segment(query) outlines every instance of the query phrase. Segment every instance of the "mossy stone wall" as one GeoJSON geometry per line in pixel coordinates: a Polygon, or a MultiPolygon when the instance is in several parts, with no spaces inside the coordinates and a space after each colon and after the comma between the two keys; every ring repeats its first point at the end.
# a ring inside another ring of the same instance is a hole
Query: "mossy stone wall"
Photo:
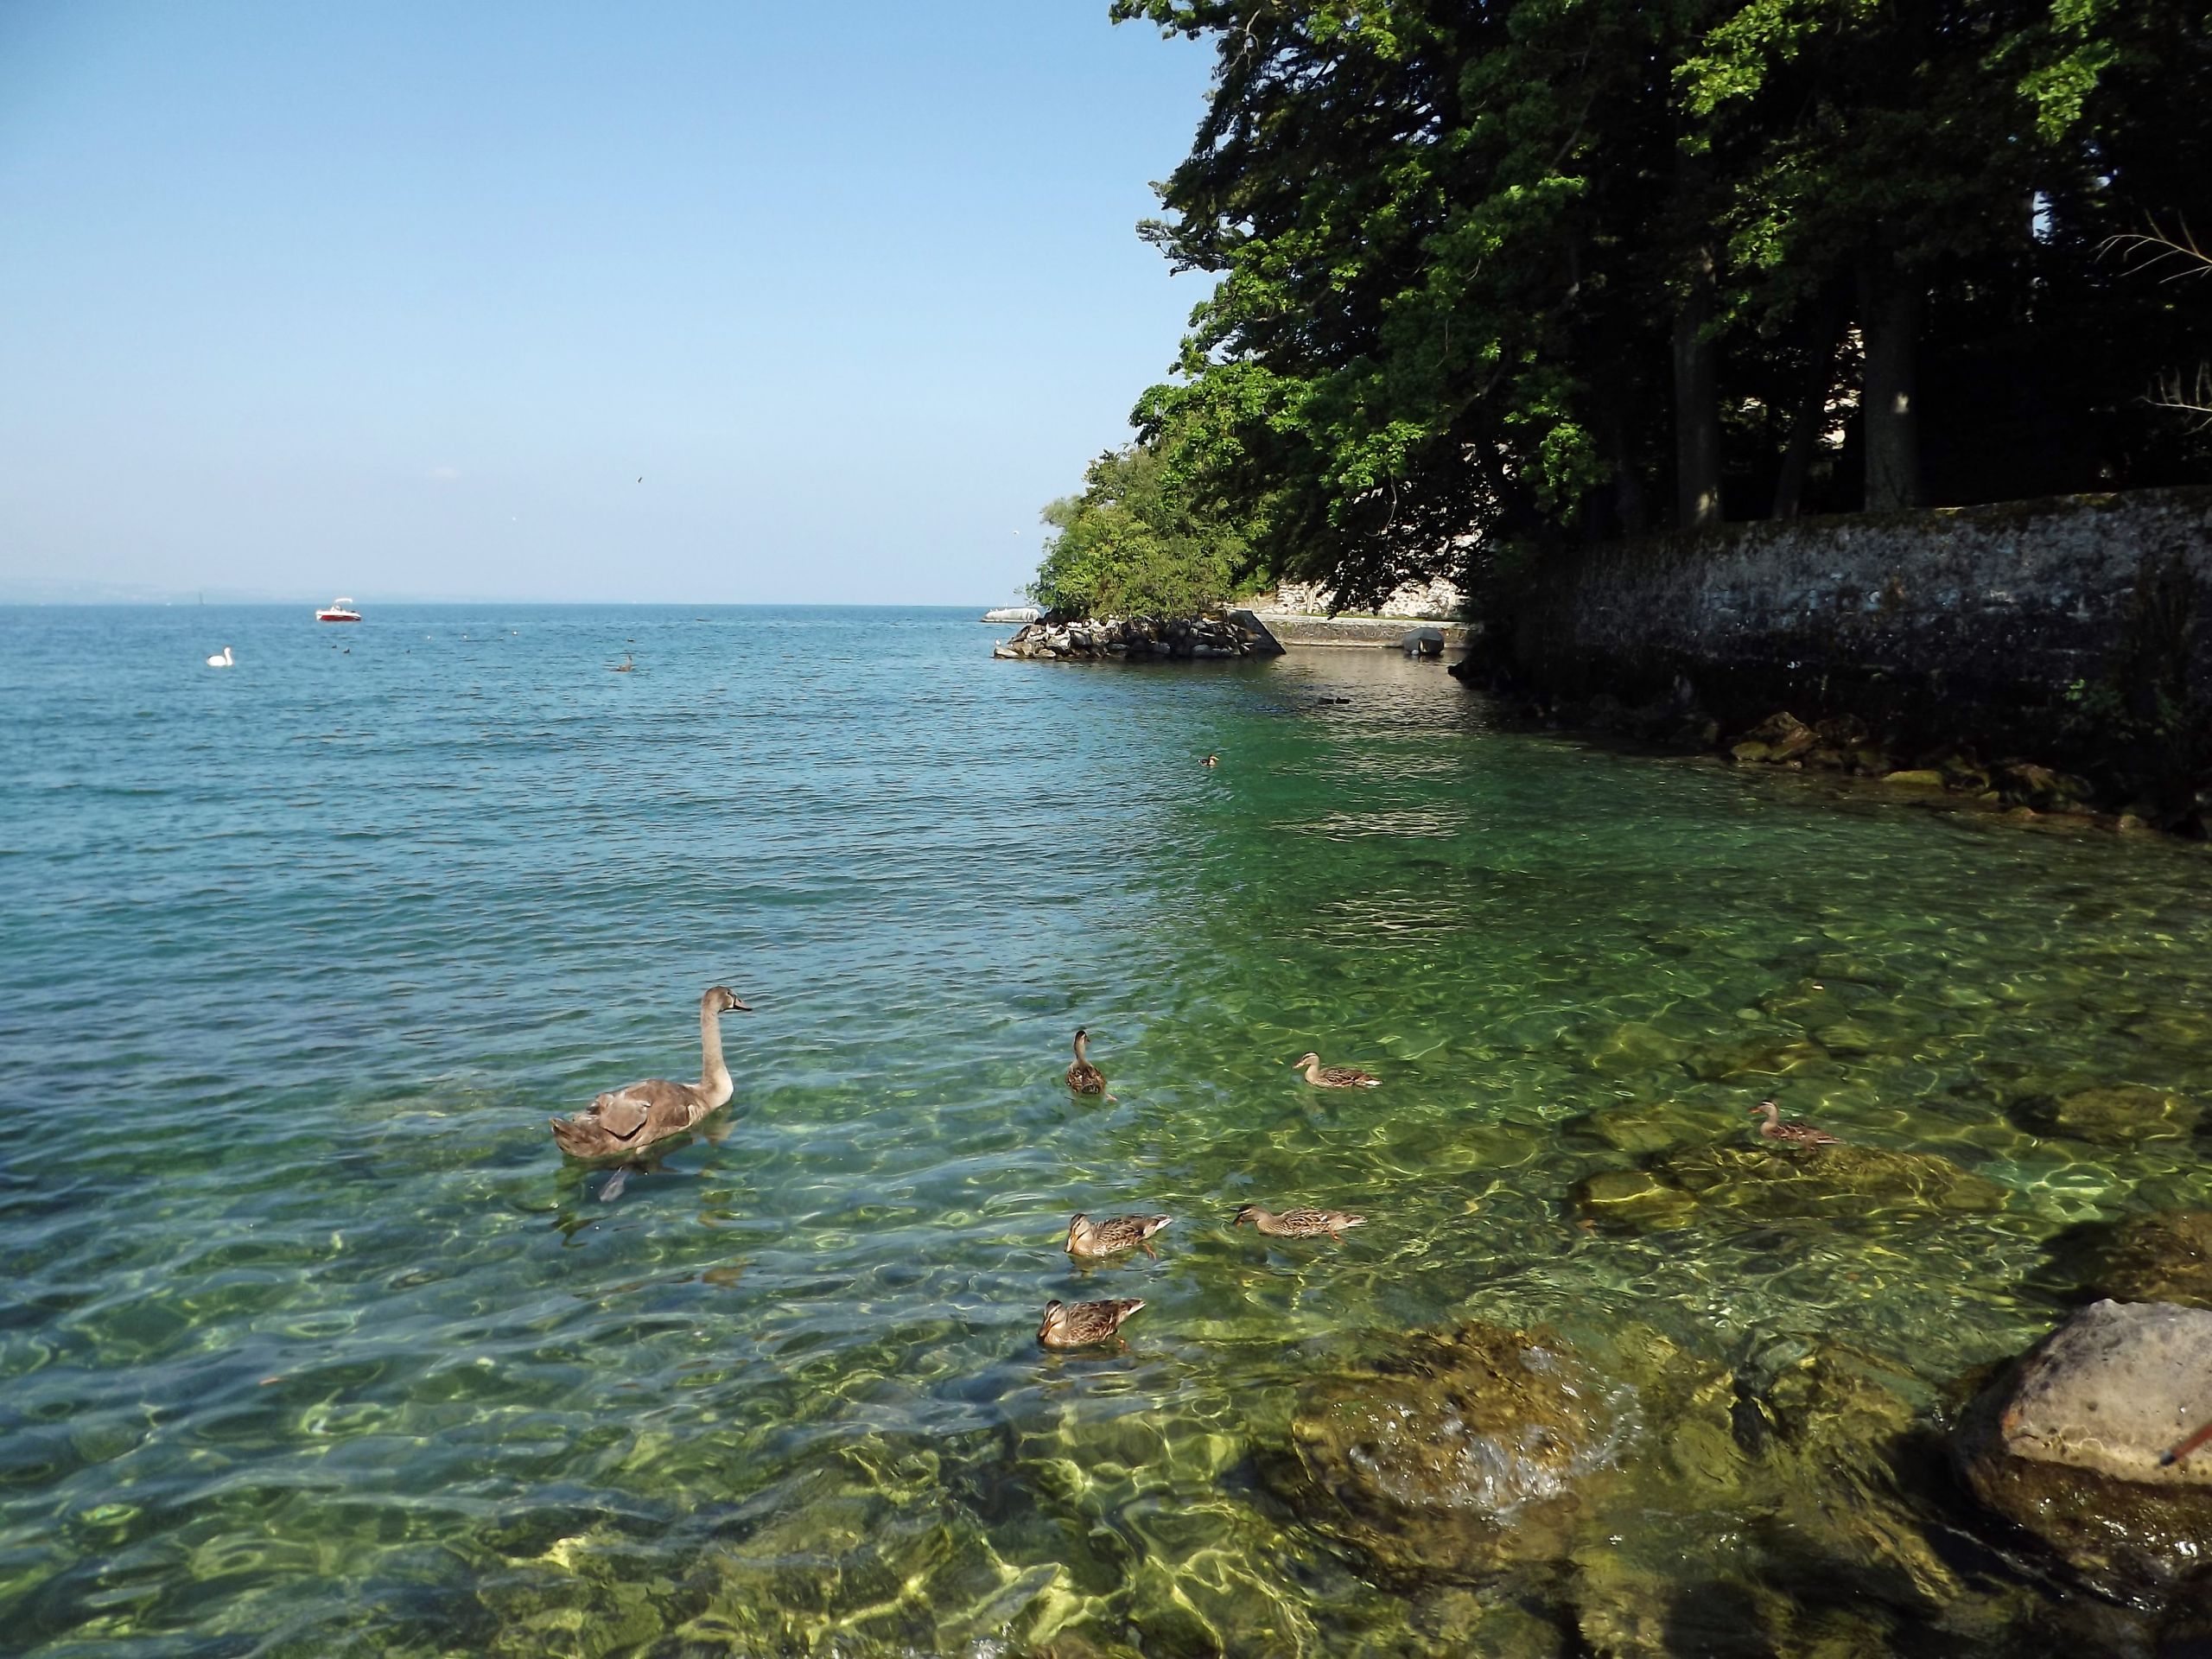
{"type": "Polygon", "coordinates": [[[2050,499],[1963,509],[1732,525],[1713,531],[1549,552],[1500,581],[1491,612],[1490,651],[1522,681],[1552,696],[1580,698],[1606,691],[1632,704],[1676,692],[1679,677],[1723,723],[1738,728],[1783,708],[1808,721],[1852,713],[1906,745],[1973,744],[1992,760],[2014,754],[2088,768],[2112,743],[2110,711],[2133,709],[2139,726],[2163,717],[2191,721],[2212,701],[2212,620],[2203,616],[2212,582],[2212,488],[2050,499]]]}

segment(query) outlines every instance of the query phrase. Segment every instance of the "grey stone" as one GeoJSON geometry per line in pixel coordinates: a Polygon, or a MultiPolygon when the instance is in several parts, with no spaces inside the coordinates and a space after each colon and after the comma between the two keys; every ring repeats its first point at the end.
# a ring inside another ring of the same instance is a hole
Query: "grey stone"
{"type": "Polygon", "coordinates": [[[2168,1453],[2212,1417],[2212,1312],[2164,1304],[2102,1301],[2082,1310],[1985,1391],[1961,1423],[1955,1448],[1968,1483],[1982,1503],[2041,1540],[2093,1581],[2119,1593],[2164,1592],[2199,1568],[2212,1531],[2212,1458],[2202,1454],[2165,1463],[2168,1453]]]}

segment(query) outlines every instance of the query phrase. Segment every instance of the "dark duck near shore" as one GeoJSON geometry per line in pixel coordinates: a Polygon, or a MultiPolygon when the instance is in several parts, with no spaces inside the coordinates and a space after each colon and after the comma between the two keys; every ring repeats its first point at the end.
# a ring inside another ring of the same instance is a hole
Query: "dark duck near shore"
{"type": "Polygon", "coordinates": [[[582,1159],[629,1153],[686,1130],[731,1099],[734,1085],[722,1058],[718,1016],[725,1012],[752,1010],[726,987],[715,986],[704,992],[700,1005],[702,1058],[702,1079],[696,1085],[650,1078],[600,1096],[584,1111],[548,1120],[555,1140],[563,1153],[582,1159]]]}

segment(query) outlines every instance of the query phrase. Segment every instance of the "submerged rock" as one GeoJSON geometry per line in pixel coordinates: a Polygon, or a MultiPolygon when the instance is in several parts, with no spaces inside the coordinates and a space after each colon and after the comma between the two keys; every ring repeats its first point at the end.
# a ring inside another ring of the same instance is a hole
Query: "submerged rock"
{"type": "Polygon", "coordinates": [[[1776,1038],[1726,1045],[1700,1052],[1686,1061],[1691,1071],[1702,1081],[1721,1081],[1750,1075],[1770,1076],[1783,1074],[1827,1060],[1828,1055],[1818,1044],[1802,1038],[1776,1038]]]}
{"type": "Polygon", "coordinates": [[[1688,1192],[1643,1170],[1605,1171],[1582,1179],[1572,1190],[1571,1199],[1581,1217],[1603,1227],[1635,1232],[1661,1230],[1688,1224],[1697,1211],[1696,1199],[1688,1192]]]}
{"type": "Polygon", "coordinates": [[[1707,1142],[1727,1119],[1717,1114],[1712,1103],[1671,1099],[1627,1103],[1585,1114],[1565,1125],[1567,1132],[1578,1140],[1639,1157],[1685,1144],[1707,1142]]]}
{"type": "Polygon", "coordinates": [[[1481,1323],[1453,1332],[1416,1334],[1397,1352],[1357,1373],[1324,1378],[1303,1390],[1291,1424],[1293,1457],[1271,1477],[1303,1519],[1358,1548],[1386,1580],[1480,1579],[1510,1562],[1555,1559],[1566,1552],[1571,1522],[1626,1431],[1621,1405],[1577,1358],[1548,1338],[1481,1323]]]}
{"type": "Polygon", "coordinates": [[[1620,1026],[1587,1052],[1587,1065],[1599,1071],[1621,1071],[1662,1068],[1679,1064],[1687,1052],[1686,1045],[1645,1024],[1632,1022],[1620,1026]]]}
{"type": "Polygon", "coordinates": [[[1986,1212],[2004,1206],[2006,1190],[1936,1155],[1845,1144],[1808,1149],[1785,1149],[1762,1145],[1692,1147],[1653,1159],[1649,1170],[1656,1179],[1684,1190],[1700,1205],[1765,1218],[1803,1217],[1841,1220],[1916,1211],[1986,1212]]]}
{"type": "Polygon", "coordinates": [[[2078,1312],[1983,1394],[1962,1421],[1955,1447],[1962,1471],[1981,1503],[2037,1537],[2094,1581],[2116,1591],[2168,1591],[2201,1567],[2212,1533],[2212,1456],[2161,1463],[2167,1452],[2212,1415],[2212,1313],[2165,1304],[2102,1301],[2078,1312]]]}
{"type": "Polygon", "coordinates": [[[2132,1084],[2087,1087],[2060,1096],[2033,1096],[2014,1102],[2013,1116],[2034,1134],[2081,1140],[2104,1146],[2129,1147],[2149,1141],[2186,1138],[2195,1133],[2203,1112],[2201,1105],[2171,1091],[2132,1084]]]}
{"type": "Polygon", "coordinates": [[[2090,1230],[2071,1252],[2073,1268],[2082,1284],[2101,1297],[2125,1302],[2160,1302],[2212,1310],[2212,1214],[2202,1211],[2165,1211],[2090,1230]]]}

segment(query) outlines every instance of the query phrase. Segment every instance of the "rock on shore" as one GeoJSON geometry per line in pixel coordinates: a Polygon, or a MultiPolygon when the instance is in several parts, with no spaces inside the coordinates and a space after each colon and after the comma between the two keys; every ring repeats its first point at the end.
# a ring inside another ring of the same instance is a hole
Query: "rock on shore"
{"type": "Polygon", "coordinates": [[[2043,1541],[2092,1580],[2117,1592],[2170,1591],[2202,1570],[2212,1540],[2212,1448],[2171,1465],[2160,1459],[2212,1416],[2212,1313],[2167,1304],[2101,1301],[2081,1310],[1981,1395],[1961,1425],[1956,1448],[1961,1466],[1980,1501],[2043,1541]]]}
{"type": "Polygon", "coordinates": [[[1226,659],[1280,654],[1282,648],[1249,612],[1227,612],[1182,618],[1111,617],[1072,622],[1039,620],[1027,625],[993,652],[998,658],[1040,660],[1226,659]]]}

